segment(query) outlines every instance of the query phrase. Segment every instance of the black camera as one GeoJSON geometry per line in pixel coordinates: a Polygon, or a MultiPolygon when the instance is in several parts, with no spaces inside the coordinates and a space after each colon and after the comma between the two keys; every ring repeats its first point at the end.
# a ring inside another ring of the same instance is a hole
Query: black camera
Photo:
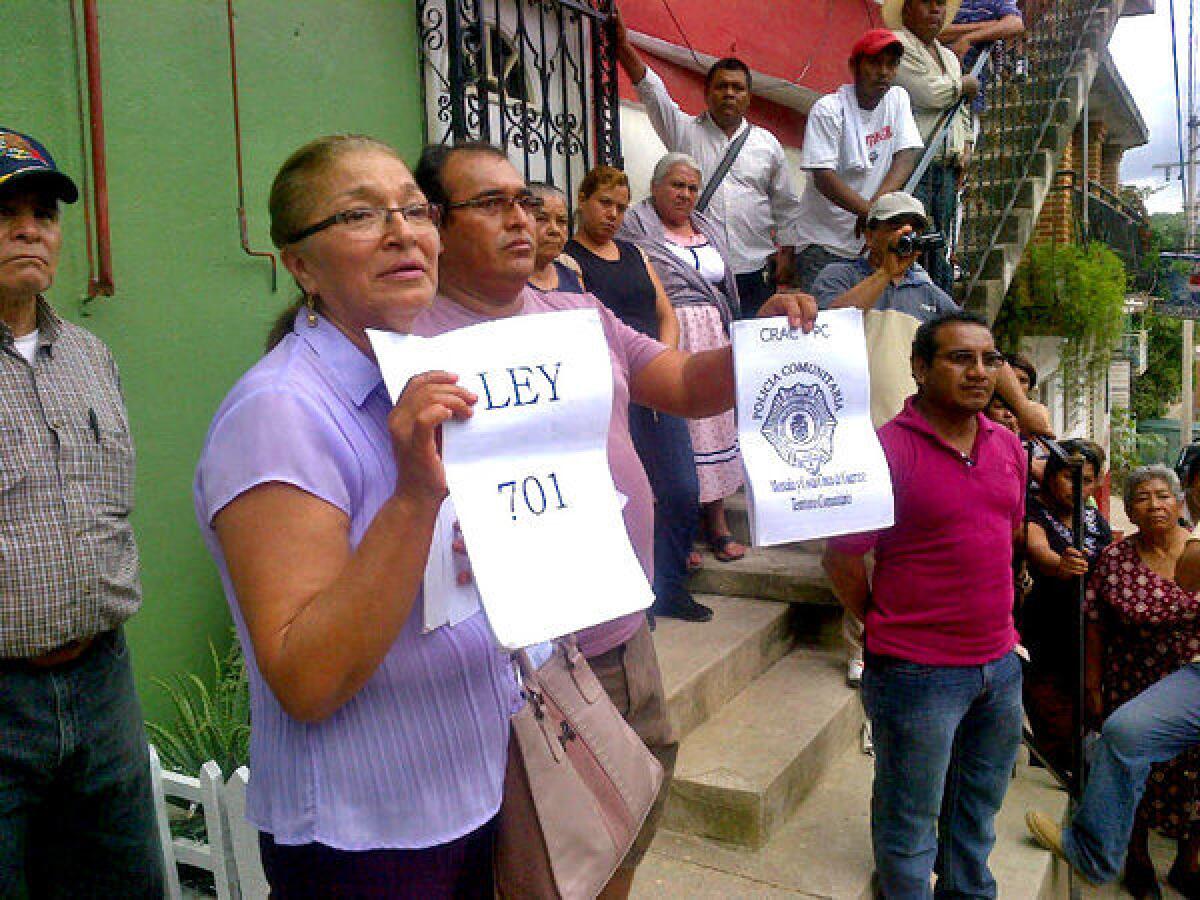
{"type": "Polygon", "coordinates": [[[904,256],[942,247],[945,243],[943,236],[937,232],[929,232],[922,234],[914,234],[910,232],[902,235],[892,245],[891,250],[898,255],[904,256]]]}

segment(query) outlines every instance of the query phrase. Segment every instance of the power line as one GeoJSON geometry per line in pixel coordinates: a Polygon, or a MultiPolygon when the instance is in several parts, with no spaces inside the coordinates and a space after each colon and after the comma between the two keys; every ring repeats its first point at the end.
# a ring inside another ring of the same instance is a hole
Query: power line
{"type": "Polygon", "coordinates": [[[1174,82],[1176,111],[1178,152],[1180,179],[1184,178],[1184,148],[1181,95],[1175,13],[1175,0],[1170,0],[1169,11],[1171,22],[1171,41],[1174,70],[1174,82]]]}
{"type": "Polygon", "coordinates": [[[663,5],[695,62],[699,66],[704,67],[691,43],[686,32],[674,12],[668,1],[669,0],[661,0],[663,5]]]}
{"type": "Polygon", "coordinates": [[[1187,106],[1188,118],[1185,189],[1185,216],[1188,229],[1188,239],[1189,249],[1194,249],[1195,231],[1195,197],[1194,170],[1196,151],[1196,128],[1197,124],[1195,102],[1195,14],[1196,0],[1189,0],[1188,22],[1187,89],[1187,106]]]}

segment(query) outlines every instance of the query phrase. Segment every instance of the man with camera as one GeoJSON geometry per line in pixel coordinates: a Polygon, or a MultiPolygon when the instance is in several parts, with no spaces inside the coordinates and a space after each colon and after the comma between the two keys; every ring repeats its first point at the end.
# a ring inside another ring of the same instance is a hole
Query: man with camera
{"type": "MultiPolygon", "coordinates": [[[[864,257],[826,266],[812,288],[820,309],[856,307],[864,311],[870,380],[872,420],[876,429],[899,413],[906,399],[917,391],[909,364],[913,336],[920,325],[958,308],[953,299],[934,283],[917,260],[926,250],[940,246],[944,241],[938,233],[925,233],[930,223],[921,200],[899,191],[878,196],[867,213],[864,257]]],[[[996,390],[1018,417],[1025,433],[1053,434],[1045,407],[1029,399],[1007,363],[999,373],[996,390]]]]}
{"type": "MultiPolygon", "coordinates": [[[[916,261],[929,237],[922,235],[928,225],[922,202],[903,192],[890,192],[880,196],[869,206],[864,234],[865,255],[852,260],[828,264],[818,275],[812,289],[820,309],[856,307],[864,312],[870,382],[871,415],[877,429],[899,413],[906,398],[917,391],[909,362],[913,336],[921,323],[958,309],[951,298],[935,285],[916,261]]],[[[843,632],[848,651],[847,682],[852,686],[860,685],[864,668],[861,624],[848,609],[843,617],[843,632]]]]}
{"type": "Polygon", "coordinates": [[[870,206],[866,219],[864,257],[826,265],[814,283],[813,292],[821,309],[856,307],[863,310],[868,352],[872,420],[876,429],[899,413],[906,398],[915,393],[916,387],[909,363],[913,336],[920,324],[959,309],[949,295],[935,285],[917,260],[927,244],[938,240],[938,236],[925,234],[928,222],[922,203],[911,195],[896,191],[879,196],[870,206]]]}

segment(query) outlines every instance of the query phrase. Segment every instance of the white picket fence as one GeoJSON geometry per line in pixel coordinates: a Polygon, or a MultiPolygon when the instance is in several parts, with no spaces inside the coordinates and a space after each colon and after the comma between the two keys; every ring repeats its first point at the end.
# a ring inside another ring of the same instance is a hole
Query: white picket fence
{"type": "Polygon", "coordinates": [[[217,763],[211,760],[204,765],[197,778],[162,769],[156,749],[150,745],[150,762],[158,831],[163,854],[168,900],[184,900],[178,870],[179,863],[212,872],[218,900],[261,900],[268,897],[269,891],[260,860],[257,829],[245,820],[246,791],[250,772],[243,765],[225,781],[217,763]],[[169,822],[169,798],[199,808],[204,820],[207,840],[203,842],[171,835],[169,822]]]}

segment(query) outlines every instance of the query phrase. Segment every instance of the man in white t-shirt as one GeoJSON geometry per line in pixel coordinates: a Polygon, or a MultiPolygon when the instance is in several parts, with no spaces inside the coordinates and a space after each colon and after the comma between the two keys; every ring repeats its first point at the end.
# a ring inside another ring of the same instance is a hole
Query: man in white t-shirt
{"type": "Polygon", "coordinates": [[[801,199],[801,214],[795,227],[797,284],[808,292],[826,264],[859,257],[863,246],[863,229],[869,207],[875,198],[901,189],[915,166],[923,145],[905,90],[892,85],[904,48],[898,36],[886,29],[872,29],[860,37],[851,50],[850,64],[855,81],[819,99],[809,112],[800,164],[811,176],[801,199]]]}

